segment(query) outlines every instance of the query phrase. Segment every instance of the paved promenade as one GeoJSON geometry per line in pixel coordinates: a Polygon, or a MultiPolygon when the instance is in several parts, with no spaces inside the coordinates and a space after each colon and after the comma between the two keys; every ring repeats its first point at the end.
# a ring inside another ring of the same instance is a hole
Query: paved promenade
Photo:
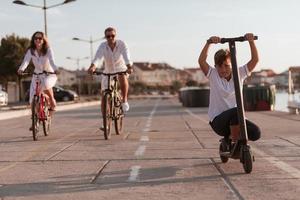
{"type": "Polygon", "coordinates": [[[213,133],[208,124],[207,108],[185,108],[181,106],[176,98],[167,99],[166,98],[131,100],[131,111],[126,116],[124,133],[118,136],[113,133],[111,140],[104,140],[103,133],[98,129],[101,121],[99,105],[90,106],[58,111],[54,117],[52,131],[48,137],[40,136],[38,141],[32,141],[32,136],[28,129],[30,125],[30,116],[0,120],[0,199],[34,199],[38,200],[63,199],[87,200],[94,199],[131,199],[155,199],[160,200],[193,199],[197,200],[202,199],[300,199],[300,116],[279,112],[252,112],[246,113],[247,117],[258,124],[262,130],[262,137],[260,141],[250,143],[255,157],[254,167],[251,174],[246,174],[238,160],[230,160],[225,164],[221,163],[218,155],[219,137],[213,133]]]}

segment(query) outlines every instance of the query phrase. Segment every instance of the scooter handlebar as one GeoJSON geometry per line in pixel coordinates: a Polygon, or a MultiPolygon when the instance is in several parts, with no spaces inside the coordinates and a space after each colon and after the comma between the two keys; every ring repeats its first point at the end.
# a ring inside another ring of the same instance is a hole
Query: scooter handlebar
{"type": "MultiPolygon", "coordinates": [[[[227,42],[241,42],[246,41],[246,40],[245,36],[240,36],[242,37],[228,38],[221,38],[221,39],[220,43],[223,44],[227,42]]],[[[257,40],[258,38],[258,36],[254,36],[254,40],[257,40]]]]}

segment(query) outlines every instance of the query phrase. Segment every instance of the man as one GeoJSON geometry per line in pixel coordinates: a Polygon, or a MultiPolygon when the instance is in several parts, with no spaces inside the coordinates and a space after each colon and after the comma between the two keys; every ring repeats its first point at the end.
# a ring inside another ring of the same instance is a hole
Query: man
{"type": "MultiPolygon", "coordinates": [[[[215,44],[220,43],[221,39],[219,37],[213,36],[207,42],[203,48],[198,60],[200,66],[205,75],[207,76],[210,82],[210,100],[208,113],[211,127],[218,135],[223,136],[227,141],[230,136],[233,142],[235,142],[239,139],[240,130],[239,129],[237,112],[235,95],[230,56],[230,51],[222,49],[216,52],[214,58],[215,64],[214,68],[209,65],[206,60],[207,58],[208,50],[211,44],[215,44]]],[[[238,69],[240,73],[240,82],[243,82],[244,80],[256,66],[259,60],[258,54],[254,40],[254,36],[251,32],[245,35],[245,38],[249,43],[251,54],[251,58],[247,64],[240,67],[238,69]]],[[[254,141],[260,139],[261,132],[258,126],[249,120],[246,120],[247,131],[249,140],[254,141]]]]}
{"type": "MultiPolygon", "coordinates": [[[[116,40],[116,29],[112,28],[113,27],[109,27],[104,31],[106,42],[101,43],[98,49],[94,59],[89,67],[88,72],[92,74],[95,70],[99,62],[104,58],[104,73],[113,73],[127,71],[128,74],[131,74],[133,72],[132,67],[132,63],[130,57],[129,51],[127,45],[121,40],[116,40]]],[[[129,110],[128,97],[128,90],[129,86],[127,76],[126,74],[119,74],[118,77],[122,94],[123,100],[122,106],[123,110],[127,112],[129,110]]],[[[101,84],[102,92],[107,88],[107,77],[103,76],[101,84]]],[[[101,107],[102,111],[104,110],[104,106],[102,103],[101,107]]],[[[103,103],[103,94],[102,96],[102,101],[103,103]]]]}

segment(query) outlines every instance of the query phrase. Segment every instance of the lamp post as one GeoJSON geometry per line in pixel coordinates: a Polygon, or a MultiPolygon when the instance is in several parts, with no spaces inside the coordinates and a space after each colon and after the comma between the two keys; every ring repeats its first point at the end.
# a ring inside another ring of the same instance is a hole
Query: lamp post
{"type": "Polygon", "coordinates": [[[104,37],[97,39],[93,40],[91,35],[89,40],[77,38],[78,37],[74,37],[73,40],[78,41],[86,42],[90,43],[90,53],[91,63],[93,59],[93,43],[101,40],[105,38],[104,37]]]}
{"type": "Polygon", "coordinates": [[[88,59],[90,57],[87,56],[82,58],[77,57],[77,58],[70,57],[66,57],[66,59],[73,60],[75,60],[77,65],[77,69],[79,69],[80,65],[79,64],[80,60],[88,59]]]}
{"type": "Polygon", "coordinates": [[[50,6],[46,6],[46,0],[43,0],[43,6],[36,5],[25,3],[24,1],[18,0],[14,0],[13,3],[16,4],[26,6],[32,7],[39,8],[44,10],[44,19],[45,33],[46,37],[47,35],[47,15],[46,13],[47,9],[59,6],[65,4],[76,1],[77,0],[65,0],[64,2],[57,4],[55,4],[50,6]]]}

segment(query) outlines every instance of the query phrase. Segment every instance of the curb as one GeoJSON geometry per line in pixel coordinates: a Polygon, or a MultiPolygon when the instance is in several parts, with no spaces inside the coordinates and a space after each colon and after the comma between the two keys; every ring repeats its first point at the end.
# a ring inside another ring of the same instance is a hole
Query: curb
{"type": "MultiPolygon", "coordinates": [[[[30,109],[23,109],[25,110],[9,111],[1,113],[0,114],[0,120],[5,120],[19,117],[28,116],[32,113],[31,112],[30,109]]],[[[76,109],[76,108],[92,106],[96,105],[100,105],[100,101],[93,101],[89,102],[79,103],[63,105],[58,105],[56,110],[58,110],[55,112],[58,112],[66,110],[76,109]]]]}

